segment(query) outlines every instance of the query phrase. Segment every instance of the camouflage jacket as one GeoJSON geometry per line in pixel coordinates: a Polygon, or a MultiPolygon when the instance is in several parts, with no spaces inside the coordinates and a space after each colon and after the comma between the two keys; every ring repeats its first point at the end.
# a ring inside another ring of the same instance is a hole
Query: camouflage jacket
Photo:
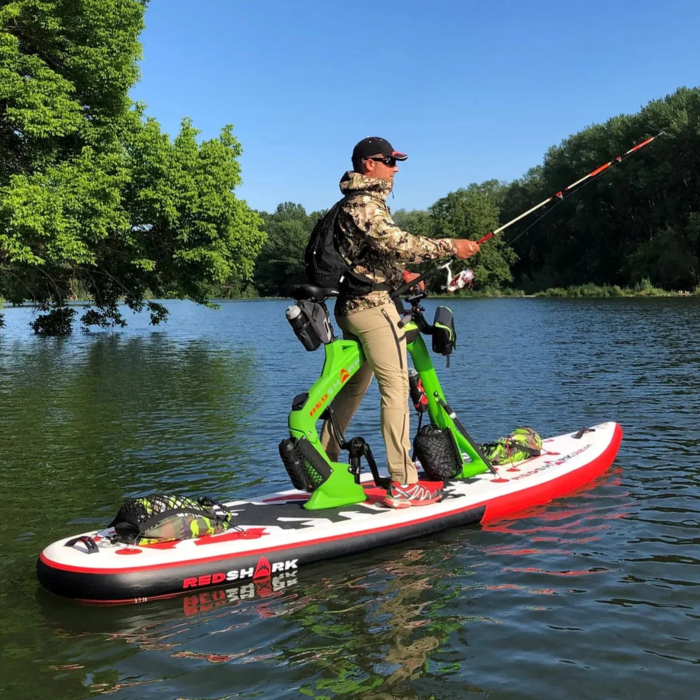
{"type": "MultiPolygon", "coordinates": [[[[367,277],[376,283],[387,284],[394,289],[403,284],[403,274],[406,264],[416,264],[453,255],[455,251],[453,239],[434,239],[416,236],[402,230],[394,223],[386,200],[392,188],[393,181],[369,178],[354,172],[347,172],[340,181],[340,188],[345,197],[355,191],[369,193],[355,197],[342,204],[337,217],[339,251],[349,265],[355,260],[354,271],[367,277]]],[[[388,291],[374,291],[366,295],[339,299],[336,305],[336,314],[345,316],[359,311],[392,303],[388,291]]]]}

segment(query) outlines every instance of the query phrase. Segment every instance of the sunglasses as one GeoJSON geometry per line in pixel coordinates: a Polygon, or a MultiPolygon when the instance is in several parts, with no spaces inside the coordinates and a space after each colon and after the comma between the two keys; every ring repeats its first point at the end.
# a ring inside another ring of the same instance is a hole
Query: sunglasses
{"type": "Polygon", "coordinates": [[[391,168],[395,167],[397,162],[397,158],[386,156],[379,156],[375,157],[371,157],[366,160],[372,160],[377,162],[381,162],[387,166],[391,168]]]}

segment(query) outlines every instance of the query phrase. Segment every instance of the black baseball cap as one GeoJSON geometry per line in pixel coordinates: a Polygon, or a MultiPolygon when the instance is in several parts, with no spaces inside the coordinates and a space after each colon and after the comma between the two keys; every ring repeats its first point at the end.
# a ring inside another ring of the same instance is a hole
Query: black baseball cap
{"type": "Polygon", "coordinates": [[[353,165],[364,159],[377,155],[386,155],[400,161],[404,161],[408,158],[407,154],[396,151],[390,143],[385,139],[378,137],[367,137],[359,142],[353,149],[352,157],[353,165]]]}

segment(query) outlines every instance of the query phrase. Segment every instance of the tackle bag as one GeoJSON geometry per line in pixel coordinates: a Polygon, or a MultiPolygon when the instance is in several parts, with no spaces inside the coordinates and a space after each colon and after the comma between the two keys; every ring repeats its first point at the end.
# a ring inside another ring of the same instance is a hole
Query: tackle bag
{"type": "Polygon", "coordinates": [[[449,367],[449,357],[455,348],[457,339],[453,315],[450,309],[444,306],[439,306],[436,310],[432,330],[432,347],[433,351],[447,357],[449,367]]]}
{"type": "Polygon", "coordinates": [[[286,309],[286,316],[296,335],[307,351],[314,351],[323,344],[327,344],[333,341],[334,337],[325,305],[307,300],[301,300],[286,309]]]}
{"type": "Polygon", "coordinates": [[[421,428],[414,439],[414,456],[419,462],[425,472],[431,479],[439,481],[446,481],[455,477],[460,473],[462,466],[461,457],[458,458],[459,451],[449,428],[441,429],[429,423],[421,428]]]}
{"type": "Polygon", "coordinates": [[[378,284],[363,275],[354,272],[353,268],[359,262],[354,260],[349,264],[339,251],[338,239],[341,234],[337,219],[343,204],[356,196],[373,196],[370,192],[356,191],[349,194],[335,204],[315,225],[311,233],[304,255],[305,269],[308,282],[321,287],[340,290],[345,296],[357,296],[380,290],[390,291],[393,289],[385,284],[378,284]]]}
{"type": "Polygon", "coordinates": [[[492,443],[487,443],[481,446],[481,450],[490,462],[496,465],[520,461],[542,454],[542,440],[539,434],[529,427],[521,427],[516,429],[506,437],[492,443]]]}
{"type": "Polygon", "coordinates": [[[117,539],[125,543],[145,545],[168,541],[189,539],[206,535],[218,534],[232,527],[230,523],[231,515],[221,505],[209,498],[203,497],[196,500],[183,496],[153,494],[138,498],[127,499],[109,526],[114,527],[117,539]]]}

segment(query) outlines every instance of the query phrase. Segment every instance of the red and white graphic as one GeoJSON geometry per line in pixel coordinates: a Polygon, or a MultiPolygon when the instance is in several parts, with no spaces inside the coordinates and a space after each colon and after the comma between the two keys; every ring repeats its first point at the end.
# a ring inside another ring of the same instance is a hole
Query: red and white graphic
{"type": "Polygon", "coordinates": [[[256,567],[253,577],[254,580],[258,580],[266,578],[270,578],[272,573],[271,566],[269,562],[265,557],[261,557],[256,567]]]}

